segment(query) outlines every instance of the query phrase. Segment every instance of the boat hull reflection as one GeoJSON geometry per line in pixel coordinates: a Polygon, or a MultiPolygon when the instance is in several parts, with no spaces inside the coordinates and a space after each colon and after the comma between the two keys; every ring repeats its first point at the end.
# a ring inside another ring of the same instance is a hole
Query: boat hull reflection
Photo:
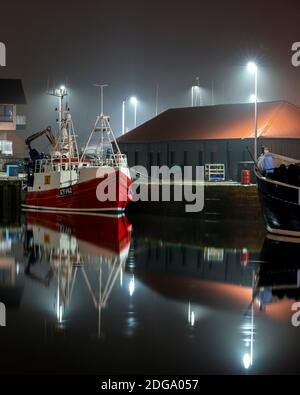
{"type": "MultiPolygon", "coordinates": [[[[125,216],[106,216],[91,214],[93,215],[69,214],[51,213],[47,212],[33,211],[26,211],[26,218],[27,226],[38,226],[46,228],[57,233],[64,232],[69,232],[76,237],[83,247],[84,241],[94,247],[96,252],[101,255],[101,250],[106,250],[116,254],[121,252],[130,242],[130,234],[132,227],[125,216]]],[[[40,243],[45,244],[46,240],[35,240],[40,243]]],[[[89,249],[89,254],[92,252],[89,249]]]]}
{"type": "Polygon", "coordinates": [[[90,300],[98,313],[98,337],[101,337],[101,311],[106,308],[108,300],[118,278],[122,279],[130,247],[130,238],[131,226],[124,216],[83,215],[50,213],[31,211],[25,213],[27,225],[24,247],[29,257],[25,272],[27,277],[45,287],[55,286],[55,301],[56,324],[58,329],[64,329],[69,306],[72,302],[73,291],[77,283],[83,282],[90,295],[90,300]],[[45,262],[49,265],[46,273],[41,274],[35,264],[45,262]]]}
{"type": "Polygon", "coordinates": [[[279,319],[290,320],[291,316],[291,308],[293,304],[300,299],[300,265],[298,258],[300,251],[300,244],[299,239],[292,237],[277,236],[273,235],[268,235],[265,240],[261,253],[261,263],[257,275],[254,293],[261,309],[269,315],[279,319]]]}

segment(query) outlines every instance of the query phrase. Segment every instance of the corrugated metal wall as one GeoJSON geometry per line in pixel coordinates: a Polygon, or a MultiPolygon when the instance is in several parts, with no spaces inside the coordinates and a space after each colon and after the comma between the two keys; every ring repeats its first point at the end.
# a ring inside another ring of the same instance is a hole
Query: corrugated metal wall
{"type": "MultiPolygon", "coordinates": [[[[211,163],[220,163],[225,164],[226,172],[226,179],[235,181],[239,179],[240,175],[238,174],[239,162],[246,162],[252,160],[254,139],[236,139],[234,140],[210,140],[161,142],[141,143],[120,143],[120,147],[123,152],[127,154],[128,160],[130,166],[140,165],[146,167],[149,171],[151,166],[160,166],[164,165],[171,166],[175,165],[184,166],[201,166],[211,163]]],[[[262,146],[266,146],[273,152],[300,160],[300,139],[259,139],[258,146],[258,151],[260,154],[262,146]]]]}

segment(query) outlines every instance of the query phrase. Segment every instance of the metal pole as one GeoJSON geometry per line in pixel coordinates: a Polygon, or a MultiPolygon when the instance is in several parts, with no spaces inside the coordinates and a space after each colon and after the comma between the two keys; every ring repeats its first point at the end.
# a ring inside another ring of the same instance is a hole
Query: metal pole
{"type": "Polygon", "coordinates": [[[156,89],[156,109],[155,113],[157,117],[158,114],[158,104],[159,90],[159,84],[157,84],[156,89]]]}
{"type": "Polygon", "coordinates": [[[198,96],[199,98],[199,104],[201,107],[201,103],[200,88],[200,78],[198,77],[196,77],[197,87],[196,102],[196,107],[198,104],[198,96]]]}
{"type": "Polygon", "coordinates": [[[94,84],[92,85],[99,89],[100,89],[100,108],[101,114],[99,115],[103,116],[104,114],[104,102],[103,104],[104,100],[104,88],[108,87],[108,85],[106,84],[98,85],[100,84],[94,84]]]}
{"type": "Polygon", "coordinates": [[[256,67],[255,72],[255,137],[254,152],[254,156],[256,162],[258,158],[258,149],[257,145],[258,133],[258,96],[258,71],[256,67]]]}
{"type": "Polygon", "coordinates": [[[63,103],[63,97],[61,92],[60,91],[59,98],[59,118],[58,122],[59,126],[59,132],[61,131],[62,127],[62,119],[63,103]]]}
{"type": "Polygon", "coordinates": [[[103,90],[104,86],[102,84],[101,86],[101,114],[103,117],[104,112],[103,114],[103,90]]]}
{"type": "Polygon", "coordinates": [[[122,135],[126,134],[125,133],[125,103],[127,102],[123,101],[122,104],[122,135]]]}
{"type": "Polygon", "coordinates": [[[194,107],[194,87],[192,87],[192,107],[194,107]]]}

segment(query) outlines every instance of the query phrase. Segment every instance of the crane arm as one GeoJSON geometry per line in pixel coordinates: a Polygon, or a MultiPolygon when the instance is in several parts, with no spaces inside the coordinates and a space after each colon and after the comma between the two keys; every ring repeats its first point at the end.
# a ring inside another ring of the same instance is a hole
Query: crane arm
{"type": "Polygon", "coordinates": [[[35,133],[28,137],[25,141],[26,145],[30,147],[30,145],[32,142],[45,134],[49,141],[52,146],[55,147],[56,145],[56,139],[52,132],[52,131],[51,127],[47,127],[47,128],[35,133]]]}

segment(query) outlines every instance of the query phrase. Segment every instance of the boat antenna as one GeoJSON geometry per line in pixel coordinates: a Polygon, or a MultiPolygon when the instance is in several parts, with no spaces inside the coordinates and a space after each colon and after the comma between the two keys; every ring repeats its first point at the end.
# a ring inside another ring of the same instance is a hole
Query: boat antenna
{"type": "Polygon", "coordinates": [[[108,85],[106,84],[94,84],[92,85],[98,89],[99,89],[100,94],[99,95],[99,101],[100,115],[103,116],[104,114],[104,88],[108,87],[108,85]]]}

